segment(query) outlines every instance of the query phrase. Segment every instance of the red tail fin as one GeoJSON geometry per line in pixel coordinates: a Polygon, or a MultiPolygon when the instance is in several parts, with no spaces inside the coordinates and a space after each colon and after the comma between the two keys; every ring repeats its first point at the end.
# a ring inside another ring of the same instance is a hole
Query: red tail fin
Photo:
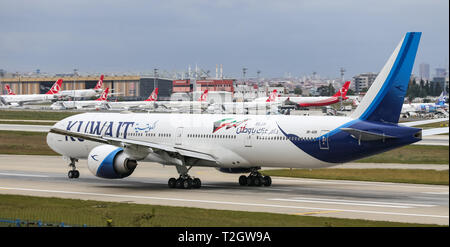
{"type": "Polygon", "coordinates": [[[58,94],[60,90],[62,85],[63,79],[59,78],[61,79],[58,79],[46,94],[58,94]]]}
{"type": "Polygon", "coordinates": [[[266,101],[267,102],[275,102],[277,97],[277,91],[275,88],[272,93],[271,93],[266,101]]]}
{"type": "Polygon", "coordinates": [[[159,88],[155,88],[149,97],[144,101],[157,101],[158,89],[159,88]]]}
{"type": "Polygon", "coordinates": [[[208,90],[206,89],[202,94],[198,100],[198,101],[203,102],[205,102],[207,99],[208,90]]]}
{"type": "Polygon", "coordinates": [[[350,81],[346,81],[341,89],[334,95],[332,96],[334,97],[338,97],[342,96],[343,99],[347,99],[346,95],[350,84],[350,81]]]}
{"type": "Polygon", "coordinates": [[[7,94],[10,95],[15,95],[15,93],[13,92],[8,84],[6,84],[5,87],[6,91],[7,89],[7,94]]]}
{"type": "Polygon", "coordinates": [[[98,101],[106,101],[108,96],[109,90],[109,88],[106,88],[102,93],[100,97],[97,99],[95,100],[98,101]]]}
{"type": "Polygon", "coordinates": [[[100,78],[100,80],[99,80],[94,88],[94,90],[101,89],[102,87],[104,76],[105,75],[101,75],[100,78]]]}

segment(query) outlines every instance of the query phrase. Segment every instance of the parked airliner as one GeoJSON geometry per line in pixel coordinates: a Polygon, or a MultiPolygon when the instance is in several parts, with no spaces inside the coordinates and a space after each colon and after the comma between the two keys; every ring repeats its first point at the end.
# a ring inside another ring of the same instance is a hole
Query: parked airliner
{"type": "Polygon", "coordinates": [[[87,98],[91,97],[98,96],[102,93],[103,89],[102,88],[103,83],[104,75],[101,75],[99,80],[96,85],[93,89],[85,89],[67,90],[63,90],[58,93],[63,97],[78,98],[87,98]]]}
{"type": "Polygon", "coordinates": [[[175,166],[180,178],[169,178],[168,185],[172,188],[199,188],[201,184],[200,179],[191,177],[188,172],[192,167],[199,166],[214,167],[223,172],[238,173],[251,172],[249,176],[242,175],[239,179],[240,185],[270,186],[272,182],[270,177],[261,175],[258,170],[262,166],[294,168],[319,168],[333,166],[383,152],[419,141],[422,137],[422,129],[402,125],[398,123],[400,112],[407,89],[421,34],[416,32],[406,34],[396,48],[356,110],[349,116],[312,116],[180,114],[122,113],[85,113],[69,117],[58,122],[52,127],[47,137],[47,143],[55,151],[70,160],[69,178],[79,177],[75,164],[78,159],[87,159],[89,170],[98,177],[112,179],[130,176],[140,161],[148,161],[175,166]]]}
{"type": "Polygon", "coordinates": [[[266,114],[278,114],[281,106],[284,102],[277,100],[277,91],[276,89],[271,92],[269,96],[265,101],[261,101],[241,102],[232,102],[214,103],[210,105],[207,109],[208,114],[209,113],[235,114],[259,114],[257,113],[266,114]]]}
{"type": "MultiPolygon", "coordinates": [[[[325,106],[334,104],[342,101],[348,99],[346,95],[351,81],[346,81],[340,90],[332,96],[326,97],[322,96],[318,97],[279,97],[276,94],[271,101],[278,102],[282,102],[286,105],[293,105],[297,108],[311,107],[318,106],[325,106]]],[[[263,98],[258,98],[254,101],[259,102],[268,101],[263,98]]]]}
{"type": "Polygon", "coordinates": [[[401,114],[405,117],[411,117],[416,116],[421,113],[431,113],[440,112],[447,116],[448,116],[448,104],[445,103],[446,99],[446,97],[443,91],[435,103],[415,103],[403,104],[402,111],[401,109],[401,114]]]}
{"type": "Polygon", "coordinates": [[[115,110],[119,109],[120,110],[141,109],[153,109],[158,107],[155,102],[157,101],[158,93],[158,88],[155,88],[147,99],[143,101],[126,101],[108,102],[107,104],[107,108],[110,109],[115,110]]]}
{"type": "Polygon", "coordinates": [[[107,104],[107,100],[109,92],[109,88],[106,88],[102,93],[99,98],[95,100],[77,101],[58,101],[54,103],[50,106],[51,108],[52,109],[57,110],[78,109],[78,110],[85,109],[94,109],[98,110],[103,109],[108,109],[107,104]]]}
{"type": "Polygon", "coordinates": [[[14,94],[10,88],[8,84],[7,86],[8,95],[1,95],[0,98],[0,102],[4,104],[4,105],[15,106],[22,106],[22,105],[27,103],[31,103],[50,102],[57,99],[60,95],[59,94],[63,80],[62,79],[58,79],[49,90],[46,94],[28,94],[18,95],[14,94]]]}

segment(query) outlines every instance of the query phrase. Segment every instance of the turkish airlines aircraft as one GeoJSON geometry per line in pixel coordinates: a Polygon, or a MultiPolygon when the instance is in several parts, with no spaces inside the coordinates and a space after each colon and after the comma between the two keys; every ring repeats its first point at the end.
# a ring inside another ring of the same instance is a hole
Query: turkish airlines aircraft
{"type": "Polygon", "coordinates": [[[94,100],[78,101],[58,101],[52,104],[50,107],[55,110],[78,109],[97,109],[95,110],[104,109],[108,109],[107,104],[107,99],[109,91],[109,88],[106,88],[98,99],[94,100]]]}
{"type": "Polygon", "coordinates": [[[102,87],[103,83],[104,75],[101,75],[99,80],[96,85],[93,89],[88,89],[70,90],[66,90],[60,91],[60,93],[59,94],[64,97],[78,98],[82,98],[85,97],[85,98],[97,96],[101,94],[103,90],[102,87]]]}
{"type": "Polygon", "coordinates": [[[108,102],[107,105],[108,109],[113,109],[111,110],[120,109],[124,110],[135,109],[146,109],[151,108],[153,109],[158,107],[155,103],[157,100],[158,92],[158,88],[155,88],[148,98],[146,100],[142,101],[128,101],[108,102]]]}
{"type": "Polygon", "coordinates": [[[53,100],[56,100],[59,95],[60,94],[58,94],[61,88],[61,85],[63,81],[62,79],[58,79],[46,94],[31,94],[17,95],[12,92],[8,85],[7,89],[8,91],[8,95],[6,95],[0,96],[0,100],[3,104],[7,105],[16,106],[21,106],[24,104],[28,103],[49,102],[53,100]]]}
{"type": "MultiPolygon", "coordinates": [[[[277,101],[281,101],[285,103],[283,104],[290,105],[296,105],[298,109],[299,108],[304,107],[325,106],[334,104],[342,101],[347,99],[349,98],[345,95],[347,94],[350,83],[350,81],[346,81],[341,89],[331,97],[276,97],[276,94],[275,97],[271,100],[277,101]]],[[[258,97],[257,101],[262,101],[262,99],[258,97]]]]}
{"type": "MultiPolygon", "coordinates": [[[[52,127],[47,137],[47,143],[54,151],[70,159],[72,169],[68,175],[72,178],[80,176],[74,163],[79,159],[87,159],[89,170],[98,177],[111,179],[127,177],[132,174],[140,161],[148,161],[175,166],[180,178],[169,178],[168,185],[172,188],[199,188],[201,184],[200,178],[192,178],[188,173],[191,168],[197,166],[214,167],[224,172],[239,173],[251,172],[249,176],[242,175],[239,179],[240,185],[271,186],[271,177],[263,176],[257,171],[263,166],[294,168],[319,168],[332,166],[366,157],[419,141],[428,131],[398,124],[399,117],[412,69],[421,34],[415,32],[406,34],[392,54],[358,107],[351,116],[312,116],[180,114],[122,113],[85,113],[69,117],[58,122],[52,127]]],[[[438,130],[448,133],[448,127],[438,130]]]]}
{"type": "Polygon", "coordinates": [[[155,104],[159,107],[160,107],[164,108],[173,112],[183,112],[193,110],[198,110],[202,112],[206,111],[210,104],[207,99],[208,95],[208,90],[206,89],[197,100],[198,101],[156,101],[155,104]]]}
{"type": "Polygon", "coordinates": [[[239,102],[233,102],[215,103],[211,104],[208,108],[208,113],[218,113],[218,112],[226,114],[277,114],[282,103],[282,102],[277,100],[277,90],[273,90],[272,92],[266,100],[266,101],[239,102]]]}

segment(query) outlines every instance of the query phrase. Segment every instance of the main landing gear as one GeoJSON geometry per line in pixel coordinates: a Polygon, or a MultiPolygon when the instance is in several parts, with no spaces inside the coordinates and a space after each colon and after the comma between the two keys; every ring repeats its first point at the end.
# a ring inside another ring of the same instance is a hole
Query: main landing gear
{"type": "Polygon", "coordinates": [[[194,188],[194,189],[202,187],[201,186],[201,180],[198,178],[192,178],[189,176],[185,177],[180,175],[180,176],[178,179],[172,178],[169,179],[168,184],[169,188],[189,189],[194,188]]]}
{"type": "Polygon", "coordinates": [[[80,174],[78,170],[76,170],[76,167],[75,162],[79,161],[77,160],[79,159],[71,158],[70,157],[70,162],[69,166],[71,169],[68,173],[69,180],[70,179],[79,178],[80,174]]]}
{"type": "Polygon", "coordinates": [[[251,186],[271,186],[272,182],[272,180],[270,176],[264,176],[255,169],[249,174],[251,175],[247,176],[243,175],[239,177],[239,184],[242,186],[246,186],[244,185],[251,186]]]}
{"type": "Polygon", "coordinates": [[[188,172],[192,167],[191,165],[188,169],[185,165],[177,165],[176,167],[177,171],[180,175],[178,179],[174,178],[169,178],[168,183],[169,188],[189,189],[193,188],[196,189],[201,187],[201,180],[198,178],[192,178],[188,173],[188,172]]]}

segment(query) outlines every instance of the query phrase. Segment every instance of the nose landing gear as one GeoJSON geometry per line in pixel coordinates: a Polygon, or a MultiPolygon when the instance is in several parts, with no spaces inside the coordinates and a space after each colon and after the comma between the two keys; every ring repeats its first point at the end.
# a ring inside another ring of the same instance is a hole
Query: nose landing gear
{"type": "Polygon", "coordinates": [[[79,178],[80,174],[78,170],[76,170],[76,163],[74,163],[78,161],[78,159],[72,158],[70,158],[70,162],[69,166],[71,169],[68,173],[69,180],[70,179],[79,178]]]}

